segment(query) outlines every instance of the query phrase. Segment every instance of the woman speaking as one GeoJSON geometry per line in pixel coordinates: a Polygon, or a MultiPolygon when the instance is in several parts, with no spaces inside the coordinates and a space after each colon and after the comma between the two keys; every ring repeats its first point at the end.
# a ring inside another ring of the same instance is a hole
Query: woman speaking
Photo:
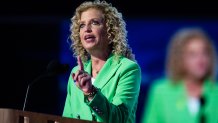
{"type": "Polygon", "coordinates": [[[66,101],[63,113],[64,117],[76,118],[86,120],[113,123],[135,123],[135,116],[140,88],[141,76],[141,71],[139,65],[136,63],[130,47],[128,46],[126,36],[127,32],[125,28],[125,23],[117,9],[104,1],[95,1],[93,2],[84,2],[76,9],[75,14],[72,19],[71,31],[72,47],[75,56],[77,56],[78,66],[74,67],[69,78],[66,101]]]}

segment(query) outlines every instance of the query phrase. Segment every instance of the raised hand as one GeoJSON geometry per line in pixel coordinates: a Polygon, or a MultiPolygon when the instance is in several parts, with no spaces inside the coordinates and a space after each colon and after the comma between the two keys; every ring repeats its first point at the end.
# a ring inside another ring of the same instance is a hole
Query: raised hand
{"type": "Polygon", "coordinates": [[[80,57],[78,55],[77,60],[77,62],[79,67],[78,71],[74,74],[74,72],[72,76],[75,82],[76,86],[82,90],[85,94],[90,93],[92,90],[92,86],[91,77],[88,73],[84,71],[84,66],[80,57]]]}

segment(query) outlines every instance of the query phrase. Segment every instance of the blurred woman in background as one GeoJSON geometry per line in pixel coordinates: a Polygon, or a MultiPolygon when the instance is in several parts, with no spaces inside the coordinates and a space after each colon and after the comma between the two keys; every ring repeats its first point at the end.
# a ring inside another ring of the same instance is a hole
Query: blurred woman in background
{"type": "Polygon", "coordinates": [[[186,28],[178,31],[173,37],[169,48],[167,61],[168,79],[159,79],[151,88],[144,112],[142,123],[218,123],[218,88],[215,81],[215,69],[217,64],[216,60],[216,56],[215,49],[211,41],[204,31],[200,29],[196,28],[186,28]]]}

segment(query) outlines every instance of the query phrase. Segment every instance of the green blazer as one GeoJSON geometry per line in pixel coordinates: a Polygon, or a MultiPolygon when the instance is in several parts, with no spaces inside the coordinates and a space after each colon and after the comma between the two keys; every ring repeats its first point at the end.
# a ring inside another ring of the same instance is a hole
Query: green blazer
{"type": "MultiPolygon", "coordinates": [[[[138,64],[122,56],[118,61],[112,53],[95,79],[94,86],[100,89],[95,96],[92,101],[88,102],[84,97],[83,93],[75,84],[70,74],[68,85],[66,101],[63,113],[64,117],[84,119],[85,120],[92,120],[95,118],[98,122],[115,123],[135,123],[135,114],[137,107],[139,91],[140,91],[141,76],[141,72],[140,68],[138,64]]],[[[84,67],[85,71],[91,74],[91,61],[86,62],[88,63],[84,63],[84,67]]],[[[78,66],[73,68],[72,73],[77,72],[78,66]]]]}
{"type": "Polygon", "coordinates": [[[166,79],[163,79],[158,81],[152,86],[150,91],[148,101],[144,104],[146,104],[144,112],[144,114],[142,117],[141,123],[199,123],[200,116],[202,113],[205,117],[206,122],[204,123],[218,123],[218,89],[217,84],[209,81],[205,81],[203,87],[203,96],[205,99],[205,103],[204,105],[196,115],[192,115],[189,110],[188,107],[188,99],[185,87],[183,82],[180,82],[176,84],[172,84],[172,82],[166,79]]]}

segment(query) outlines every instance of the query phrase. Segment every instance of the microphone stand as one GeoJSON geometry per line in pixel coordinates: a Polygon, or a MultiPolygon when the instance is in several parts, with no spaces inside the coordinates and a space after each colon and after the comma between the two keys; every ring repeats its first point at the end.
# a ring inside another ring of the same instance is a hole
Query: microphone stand
{"type": "Polygon", "coordinates": [[[47,76],[48,76],[50,75],[45,73],[39,76],[30,83],[29,83],[27,88],[24,102],[23,109],[21,110],[25,111],[26,104],[29,91],[30,87],[35,83],[41,79],[47,76]]]}
{"type": "Polygon", "coordinates": [[[41,79],[46,78],[44,77],[49,77],[57,75],[65,72],[69,69],[69,65],[67,64],[63,64],[63,65],[58,62],[57,60],[54,60],[52,61],[48,64],[47,69],[44,73],[39,76],[30,83],[28,84],[25,97],[23,108],[23,111],[25,111],[25,109],[27,101],[29,90],[33,84],[40,80],[41,79]]]}

